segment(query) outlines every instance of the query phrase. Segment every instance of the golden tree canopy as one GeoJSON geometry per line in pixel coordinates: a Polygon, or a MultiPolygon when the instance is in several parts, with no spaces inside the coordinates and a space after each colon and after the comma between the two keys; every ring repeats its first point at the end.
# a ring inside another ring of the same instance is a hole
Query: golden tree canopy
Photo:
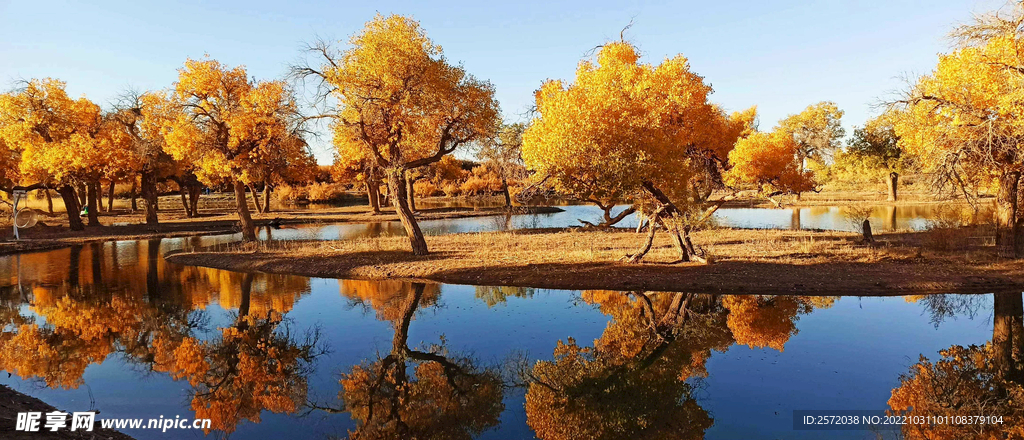
{"type": "Polygon", "coordinates": [[[280,164],[307,165],[310,157],[305,143],[296,133],[293,124],[296,106],[290,92],[281,81],[250,82],[244,67],[229,68],[212,59],[196,60],[189,59],[179,73],[179,79],[175,86],[174,98],[182,110],[164,129],[167,152],[176,159],[192,166],[200,180],[212,185],[229,179],[250,183],[268,180],[269,169],[281,170],[280,164]]]}
{"type": "Polygon", "coordinates": [[[379,167],[416,168],[436,161],[460,147],[493,136],[499,113],[492,85],[467,74],[461,66],[451,65],[443,56],[441,47],[432,42],[416,21],[408,17],[396,15],[384,16],[378,15],[350,40],[351,46],[337,61],[329,58],[323,72],[324,80],[331,85],[341,105],[340,113],[336,119],[335,136],[342,138],[335,142],[340,157],[347,161],[372,158],[379,167]]]}
{"type": "Polygon", "coordinates": [[[599,51],[595,61],[585,60],[578,65],[575,83],[567,85],[559,81],[547,81],[536,94],[538,116],[524,134],[522,155],[527,167],[541,175],[553,178],[557,190],[576,198],[603,201],[623,200],[638,191],[643,182],[657,182],[659,187],[671,187],[674,182],[685,182],[712,163],[723,161],[737,138],[750,128],[756,113],[753,109],[729,116],[707,101],[712,89],[690,67],[686,57],[676,56],[656,65],[641,63],[637,49],[626,41],[605,44],[599,51]]]}
{"type": "Polygon", "coordinates": [[[22,90],[0,95],[0,141],[10,149],[21,151],[21,173],[28,179],[37,182],[64,184],[80,180],[104,166],[108,161],[104,150],[96,139],[101,130],[102,122],[100,108],[84,97],[73,99],[66,94],[64,82],[50,78],[28,81],[22,90]]]}

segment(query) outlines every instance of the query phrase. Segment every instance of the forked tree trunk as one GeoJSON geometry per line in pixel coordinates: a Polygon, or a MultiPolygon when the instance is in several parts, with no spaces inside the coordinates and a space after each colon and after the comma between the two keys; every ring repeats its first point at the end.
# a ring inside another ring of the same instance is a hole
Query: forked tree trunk
{"type": "Polygon", "coordinates": [[[108,202],[107,211],[112,213],[113,209],[115,190],[115,181],[111,180],[108,187],[108,195],[107,193],[108,202]]]}
{"type": "Polygon", "coordinates": [[[98,180],[87,184],[88,220],[89,226],[99,226],[98,213],[99,206],[98,199],[99,187],[100,185],[98,180]]]}
{"type": "Polygon", "coordinates": [[[1017,242],[1022,241],[1015,236],[1020,235],[1021,229],[1017,224],[1018,203],[1017,205],[1018,183],[1021,175],[1020,171],[1004,172],[1000,177],[996,205],[996,218],[997,222],[996,243],[999,254],[1006,257],[1019,258],[1021,253],[1017,242]]]}
{"type": "Polygon", "coordinates": [[[896,202],[898,200],[897,191],[898,182],[899,178],[899,174],[895,172],[890,172],[887,179],[888,195],[888,201],[892,202],[896,202]]]}
{"type": "Polygon", "coordinates": [[[80,210],[79,199],[74,188],[69,185],[65,185],[58,188],[58,192],[62,197],[68,217],[70,230],[78,231],[85,230],[80,215],[80,210]]]}
{"type": "Polygon", "coordinates": [[[256,241],[255,227],[248,206],[248,201],[246,195],[246,189],[244,183],[237,179],[234,183],[234,189],[236,200],[236,205],[242,231],[243,241],[256,241]]]}
{"type": "Polygon", "coordinates": [[[408,200],[406,192],[406,186],[403,181],[403,169],[387,169],[388,186],[390,191],[390,199],[409,238],[413,254],[416,255],[424,255],[428,254],[428,248],[423,234],[408,204],[408,200]]]}
{"type": "Polygon", "coordinates": [[[143,201],[145,205],[145,216],[147,225],[154,225],[158,224],[158,196],[156,186],[155,177],[152,171],[143,171],[141,178],[141,189],[143,201]]]}

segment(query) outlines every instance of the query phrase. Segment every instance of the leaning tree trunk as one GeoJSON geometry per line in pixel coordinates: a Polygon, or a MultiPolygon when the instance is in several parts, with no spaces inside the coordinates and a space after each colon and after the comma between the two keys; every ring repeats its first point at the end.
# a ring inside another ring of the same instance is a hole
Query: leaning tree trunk
{"type": "Polygon", "coordinates": [[[996,218],[997,222],[996,239],[996,244],[1000,255],[1008,257],[1018,258],[1022,255],[1018,250],[1016,235],[1020,233],[1021,228],[1017,226],[1017,217],[1018,207],[1017,203],[1018,189],[1018,183],[1021,176],[1020,171],[1004,172],[1000,177],[996,205],[996,218]]]}
{"type": "Polygon", "coordinates": [[[899,174],[895,172],[890,172],[887,179],[888,195],[888,201],[892,202],[896,202],[898,200],[897,191],[898,182],[899,178],[899,174]]]}
{"type": "Polygon", "coordinates": [[[99,204],[98,201],[100,184],[98,180],[97,181],[91,182],[87,184],[88,222],[89,226],[99,226],[98,213],[99,204]]]}
{"type": "Polygon", "coordinates": [[[109,183],[107,196],[108,200],[108,204],[107,211],[112,213],[113,209],[115,190],[115,183],[112,179],[109,183]]]}
{"type": "Polygon", "coordinates": [[[255,208],[257,212],[262,214],[263,210],[263,207],[258,193],[255,189],[253,185],[249,184],[248,187],[249,191],[252,195],[254,202],[255,208]]]}
{"type": "Polygon", "coordinates": [[[141,190],[142,196],[145,206],[145,216],[147,225],[154,225],[158,224],[158,198],[155,177],[152,171],[143,171],[141,177],[141,190]]]}
{"type": "Polygon", "coordinates": [[[48,211],[50,215],[54,215],[53,203],[52,196],[50,193],[50,189],[48,188],[44,188],[43,191],[45,195],[47,202],[48,211]]]}
{"type": "Polygon", "coordinates": [[[659,206],[649,217],[649,224],[647,236],[643,246],[635,252],[631,254],[627,254],[624,258],[628,263],[640,263],[642,260],[650,250],[653,244],[654,237],[657,229],[656,225],[665,209],[665,206],[659,206]]]}
{"type": "Polygon", "coordinates": [[[271,210],[271,206],[272,186],[268,183],[264,182],[264,202],[263,213],[269,213],[271,210]]]}
{"type": "Polygon", "coordinates": [[[234,189],[236,200],[236,204],[242,231],[243,241],[256,241],[255,227],[249,210],[245,184],[238,180],[234,181],[234,189]]]}
{"type": "Polygon", "coordinates": [[[414,255],[424,255],[428,254],[428,248],[423,233],[415,219],[413,213],[408,204],[408,198],[406,192],[406,186],[403,181],[403,169],[398,168],[387,170],[388,185],[390,192],[390,198],[402,224],[410,240],[412,251],[414,255]]]}
{"type": "Polygon", "coordinates": [[[80,216],[80,207],[75,189],[69,185],[65,185],[58,188],[58,192],[61,196],[64,202],[68,217],[70,229],[74,231],[80,231],[85,229],[80,216]]]}
{"type": "Polygon", "coordinates": [[[369,203],[372,210],[372,214],[376,215],[381,213],[380,206],[379,185],[376,179],[372,177],[367,179],[366,186],[367,194],[369,203]]]}
{"type": "Polygon", "coordinates": [[[187,198],[187,190],[185,185],[179,183],[179,192],[181,200],[182,205],[186,215],[186,217],[190,218],[194,217],[191,211],[189,202],[187,198]]]}

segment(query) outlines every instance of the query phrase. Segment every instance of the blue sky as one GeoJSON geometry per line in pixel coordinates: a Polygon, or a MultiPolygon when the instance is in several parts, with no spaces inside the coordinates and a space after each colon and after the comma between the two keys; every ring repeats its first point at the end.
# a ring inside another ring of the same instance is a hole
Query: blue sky
{"type": "MultiPolygon", "coordinates": [[[[546,78],[571,79],[578,61],[593,47],[618,37],[620,29],[633,19],[635,23],[625,36],[640,47],[647,61],[656,62],[679,53],[689,57],[692,68],[715,88],[711,99],[734,111],[758,104],[762,129],[770,129],[781,118],[822,100],[832,100],[845,110],[844,126],[860,125],[874,112],[873,105],[904,84],[902,77],[930,72],[939,53],[949,50],[945,36],[953,25],[969,20],[972,13],[991,11],[1004,3],[996,0],[874,1],[731,1],[727,2],[611,1],[568,2],[520,1],[430,2],[426,1],[330,2],[285,1],[79,2],[0,0],[0,84],[6,90],[14,80],[51,76],[65,80],[72,95],[84,94],[104,107],[128,86],[143,90],[166,88],[176,79],[176,71],[187,57],[198,58],[206,54],[230,65],[243,64],[257,80],[284,76],[288,64],[299,56],[302,43],[317,36],[344,41],[377,12],[413,15],[452,61],[461,62],[470,73],[493,82],[507,119],[518,119],[531,102],[533,92],[546,78]]],[[[321,162],[330,162],[331,153],[322,145],[316,149],[321,162]]]]}

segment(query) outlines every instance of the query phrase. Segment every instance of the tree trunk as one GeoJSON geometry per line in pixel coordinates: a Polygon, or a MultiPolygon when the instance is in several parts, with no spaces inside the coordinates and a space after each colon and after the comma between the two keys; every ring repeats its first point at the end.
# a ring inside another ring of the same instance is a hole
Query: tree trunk
{"type": "Polygon", "coordinates": [[[115,181],[111,180],[108,187],[108,202],[107,211],[112,213],[113,209],[115,191],[115,181]]]}
{"type": "Polygon", "coordinates": [[[265,182],[264,185],[264,204],[263,213],[267,213],[271,212],[271,204],[272,188],[270,184],[265,182]]]}
{"type": "Polygon", "coordinates": [[[64,202],[68,217],[70,230],[78,231],[85,230],[80,215],[80,210],[78,202],[78,198],[74,187],[69,185],[65,185],[58,188],[58,192],[61,196],[64,202]]]}
{"type": "Polygon", "coordinates": [[[133,178],[132,186],[130,190],[130,195],[131,203],[130,207],[132,212],[137,212],[138,208],[137,203],[137,181],[133,178]]]}
{"type": "Polygon", "coordinates": [[[99,204],[98,201],[100,184],[98,180],[87,184],[88,220],[89,226],[99,226],[98,213],[99,204]]]}
{"type": "Polygon", "coordinates": [[[650,215],[649,220],[648,234],[644,244],[641,248],[632,254],[628,254],[624,257],[628,263],[639,263],[651,249],[654,237],[657,229],[656,225],[665,207],[663,206],[658,208],[650,215]]]}
{"type": "Polygon", "coordinates": [[[512,208],[511,200],[508,183],[506,178],[502,175],[502,186],[505,202],[506,208],[512,208]]]}
{"type": "Polygon", "coordinates": [[[380,208],[379,185],[375,178],[371,177],[367,179],[366,186],[367,194],[369,203],[372,210],[372,214],[376,215],[381,213],[380,208]]]}
{"type": "MultiPolygon", "coordinates": [[[[610,227],[618,223],[626,217],[636,212],[636,208],[633,206],[628,207],[615,216],[613,217],[611,213],[615,206],[613,202],[607,205],[595,200],[590,200],[591,202],[596,204],[603,212],[603,220],[600,224],[596,225],[597,227],[604,228],[610,227]]],[[[580,219],[579,221],[589,227],[594,225],[587,221],[580,219]]]]}
{"type": "Polygon", "coordinates": [[[193,217],[187,197],[187,190],[185,185],[179,183],[179,192],[181,200],[182,205],[186,215],[186,217],[191,218],[193,217]]]}
{"type": "Polygon", "coordinates": [[[202,193],[202,186],[197,184],[193,184],[187,186],[189,194],[190,207],[193,217],[198,217],[198,202],[200,197],[202,193]]]}
{"type": "Polygon", "coordinates": [[[236,205],[242,231],[243,241],[257,241],[254,224],[248,208],[248,201],[246,195],[246,190],[245,185],[239,180],[234,181],[234,189],[236,200],[236,205]]]}
{"type": "Polygon", "coordinates": [[[1018,207],[1017,203],[1018,183],[1021,173],[1017,171],[1003,173],[1000,178],[996,204],[996,217],[997,221],[996,240],[997,249],[1001,256],[1016,258],[1021,256],[1017,250],[1015,235],[1021,228],[1016,228],[1018,207]]]}
{"type": "Polygon", "coordinates": [[[1024,334],[1021,334],[1022,328],[1022,319],[1024,319],[1024,303],[1020,292],[1010,292],[993,294],[994,306],[994,321],[992,345],[993,349],[993,362],[998,373],[1004,377],[1017,373],[1019,369],[1014,359],[1014,354],[1020,355],[1021,347],[1024,342],[1024,334]]]}
{"type": "Polygon", "coordinates": [[[898,184],[899,174],[895,172],[890,172],[888,176],[887,182],[888,192],[888,201],[892,202],[896,202],[898,200],[897,193],[897,188],[898,184]]]}
{"type": "Polygon", "coordinates": [[[417,211],[415,202],[414,183],[414,179],[410,177],[411,171],[404,173],[403,179],[405,180],[407,198],[408,196],[408,204],[411,211],[413,212],[417,211]]]}
{"type": "Polygon", "coordinates": [[[424,255],[428,254],[428,248],[423,234],[408,204],[408,198],[406,193],[406,186],[403,181],[404,169],[389,169],[387,172],[391,201],[410,240],[412,251],[414,255],[424,255]]]}
{"type": "Polygon", "coordinates": [[[46,187],[43,191],[45,195],[47,202],[48,211],[50,215],[54,215],[53,203],[52,196],[50,193],[50,189],[46,187]]]}
{"type": "Polygon", "coordinates": [[[790,230],[798,230],[802,229],[801,216],[801,208],[791,208],[791,223],[790,230]]]}
{"type": "Polygon", "coordinates": [[[258,193],[253,186],[254,185],[249,184],[247,186],[251,194],[254,201],[255,208],[258,213],[262,214],[263,207],[258,193]]]}
{"type": "Polygon", "coordinates": [[[83,183],[79,183],[77,190],[77,194],[79,203],[79,207],[83,206],[87,206],[87,196],[88,188],[87,184],[83,183]]]}
{"type": "Polygon", "coordinates": [[[141,177],[141,191],[146,211],[145,216],[147,225],[158,225],[158,220],[157,212],[158,208],[157,202],[158,196],[156,186],[155,177],[152,171],[143,171],[141,177]]]}

